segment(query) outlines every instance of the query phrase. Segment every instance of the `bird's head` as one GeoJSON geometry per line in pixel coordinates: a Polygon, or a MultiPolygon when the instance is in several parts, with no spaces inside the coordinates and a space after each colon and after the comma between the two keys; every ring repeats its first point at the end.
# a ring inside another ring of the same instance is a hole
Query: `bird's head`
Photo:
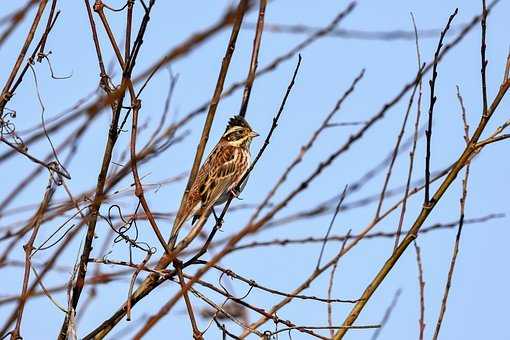
{"type": "Polygon", "coordinates": [[[254,138],[260,135],[253,130],[248,123],[243,117],[237,115],[229,119],[228,123],[225,131],[222,137],[222,141],[232,146],[240,147],[249,148],[251,142],[253,138],[254,138]]]}

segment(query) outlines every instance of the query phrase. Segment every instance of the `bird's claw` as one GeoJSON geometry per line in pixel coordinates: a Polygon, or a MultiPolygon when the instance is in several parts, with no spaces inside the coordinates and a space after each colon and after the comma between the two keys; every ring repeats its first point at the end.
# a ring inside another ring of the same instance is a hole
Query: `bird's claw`
{"type": "Polygon", "coordinates": [[[236,198],[240,200],[242,200],[242,198],[239,198],[240,192],[240,190],[236,188],[232,189],[231,188],[230,192],[233,197],[236,198]]]}

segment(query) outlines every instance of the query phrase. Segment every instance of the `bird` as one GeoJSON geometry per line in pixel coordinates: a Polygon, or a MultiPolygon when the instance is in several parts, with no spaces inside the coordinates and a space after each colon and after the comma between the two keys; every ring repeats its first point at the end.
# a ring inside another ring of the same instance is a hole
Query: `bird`
{"type": "Polygon", "coordinates": [[[260,135],[253,130],[244,117],[236,115],[229,119],[225,131],[216,145],[210,153],[201,167],[174,221],[169,244],[174,245],[180,229],[189,218],[193,217],[192,225],[201,217],[207,217],[214,206],[225,203],[231,194],[237,198],[246,184],[247,178],[239,185],[251,164],[250,146],[253,139],[260,135]],[[235,189],[240,186],[239,190],[235,189]]]}

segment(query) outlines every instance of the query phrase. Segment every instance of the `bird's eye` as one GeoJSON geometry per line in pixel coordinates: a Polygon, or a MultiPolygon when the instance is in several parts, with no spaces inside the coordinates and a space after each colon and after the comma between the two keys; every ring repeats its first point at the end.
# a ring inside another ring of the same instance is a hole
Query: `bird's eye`
{"type": "Polygon", "coordinates": [[[228,135],[228,139],[229,141],[233,141],[237,140],[241,138],[241,132],[239,131],[235,131],[233,132],[228,135]]]}

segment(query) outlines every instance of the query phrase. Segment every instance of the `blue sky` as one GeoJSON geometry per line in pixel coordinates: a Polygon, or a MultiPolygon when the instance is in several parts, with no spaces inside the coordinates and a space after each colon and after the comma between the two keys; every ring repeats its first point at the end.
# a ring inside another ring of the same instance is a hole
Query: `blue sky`
{"type": "MultiPolygon", "coordinates": [[[[414,40],[378,41],[324,37],[302,51],[303,63],[273,140],[251,176],[240,203],[259,203],[296,154],[361,69],[366,69],[365,76],[335,118],[335,122],[362,121],[373,115],[415,76],[417,65],[414,40]]],[[[508,256],[508,216],[464,228],[441,339],[507,339],[508,272],[505,260],[508,256]]],[[[460,85],[472,131],[476,127],[482,107],[480,83],[480,27],[475,29],[439,64],[432,150],[432,169],[440,169],[452,163],[464,148],[463,131],[455,85],[460,85]]],[[[51,80],[46,64],[35,65],[47,120],[95,89],[98,81],[97,63],[83,3],[60,1],[61,15],[47,44],[56,75],[73,75],[67,80],[51,80]]],[[[408,98],[404,98],[354,146],[332,164],[311,186],[276,217],[284,217],[335,196],[389,154],[401,124],[408,98]]],[[[431,1],[359,2],[355,10],[339,26],[343,28],[377,31],[412,30],[410,12],[414,13],[419,29],[441,28],[456,7],[460,9],[453,26],[465,23],[482,10],[480,1],[431,1]]],[[[230,1],[200,2],[156,2],[134,75],[141,71],[192,33],[207,26],[222,15],[230,1]]],[[[398,288],[403,293],[378,339],[417,339],[419,298],[415,251],[410,247],[361,313],[358,324],[378,324],[398,288]]],[[[320,244],[262,248],[240,251],[224,259],[222,265],[268,286],[288,292],[295,288],[313,271],[320,249],[320,244]]],[[[228,29],[170,66],[179,79],[172,99],[170,121],[179,119],[211,97],[228,38],[228,29]]],[[[508,212],[508,142],[504,142],[487,147],[472,163],[465,217],[469,218],[508,212]]],[[[336,298],[357,299],[393,249],[393,239],[364,240],[341,260],[333,292],[336,298]]],[[[432,232],[417,238],[422,250],[426,288],[426,339],[432,336],[440,305],[455,236],[454,230],[432,232]]],[[[263,135],[268,131],[294,68],[296,57],[282,64],[274,72],[256,79],[247,116],[253,128],[263,135]]],[[[81,140],[80,153],[68,167],[73,179],[67,183],[74,194],[94,187],[107,132],[109,114],[105,111],[81,140]]],[[[349,3],[336,1],[299,1],[277,0],[268,4],[266,23],[302,24],[317,27],[325,26],[349,3]]],[[[189,169],[204,119],[202,114],[185,127],[192,133],[181,143],[139,169],[146,183],[156,183],[189,169]]],[[[488,96],[492,101],[502,78],[508,46],[508,1],[501,1],[487,20],[488,96]]],[[[344,143],[359,127],[329,128],[274,199],[279,201],[331,153],[344,143]]],[[[63,315],[44,297],[31,300],[26,307],[22,331],[25,339],[53,339],[62,321],[63,315]]],[[[126,299],[129,277],[101,292],[77,327],[80,335],[85,335],[126,299]]],[[[168,72],[162,69],[143,93],[140,122],[148,122],[149,128],[141,134],[139,146],[147,140],[162,111],[169,81],[168,72]]],[[[41,111],[30,72],[8,106],[17,111],[16,126],[19,132],[39,123],[41,111]]],[[[267,230],[245,241],[324,235],[331,216],[327,215],[267,230]]],[[[327,307],[317,302],[295,301],[280,311],[278,316],[303,325],[327,325],[327,307]]],[[[305,39],[305,35],[264,32],[258,67],[263,66],[305,39]]],[[[190,325],[181,303],[146,336],[157,340],[172,334],[177,340],[190,338],[190,325]]],[[[241,30],[226,84],[243,79],[247,73],[254,31],[241,30]]],[[[167,212],[177,209],[185,183],[181,182],[146,192],[152,210],[167,212]]],[[[460,177],[451,187],[424,225],[459,219],[460,177]]],[[[332,233],[359,232],[372,218],[377,207],[373,205],[339,214],[332,233]]],[[[0,49],[0,81],[3,85],[31,22],[27,19],[0,49]]],[[[19,156],[3,164],[2,193],[7,193],[34,168],[28,161],[19,156]]],[[[238,110],[242,94],[240,90],[220,103],[207,150],[211,149],[223,131],[226,120],[238,110]]],[[[133,309],[134,318],[153,314],[178,288],[168,283],[133,309]]],[[[9,207],[37,203],[43,196],[47,177],[41,174],[9,207]]],[[[18,293],[22,277],[22,268],[3,269],[2,296],[18,293]]],[[[385,177],[383,172],[354,194],[346,197],[346,203],[380,192],[385,177]]],[[[220,238],[244,227],[250,211],[228,215],[220,238]]],[[[409,157],[404,153],[397,161],[389,187],[405,185],[409,157]]],[[[271,307],[279,298],[254,290],[246,301],[267,308],[271,307]]],[[[508,118],[509,101],[505,98],[487,129],[488,133],[508,118]]],[[[420,39],[422,60],[431,61],[438,38],[420,39]]],[[[424,196],[420,195],[410,201],[404,227],[408,228],[418,213],[424,196]]],[[[325,297],[329,274],[322,275],[305,293],[325,297]]],[[[425,142],[419,141],[414,179],[423,177],[425,142]]],[[[59,265],[72,265],[80,245],[80,237],[67,249],[59,265]]],[[[124,244],[109,245],[109,259],[128,259],[124,244]]],[[[351,305],[334,305],[334,324],[341,324],[351,305]]],[[[374,231],[394,230],[399,218],[395,213],[379,225],[374,231]]],[[[103,256],[97,253],[109,227],[103,222],[98,227],[94,256],[103,256]]],[[[129,133],[123,133],[113,156],[117,161],[128,145],[129,133]]],[[[44,281],[48,287],[63,283],[69,276],[54,272],[44,281]]],[[[29,146],[32,153],[41,157],[50,149],[47,141],[29,146]]],[[[351,331],[345,339],[371,339],[373,330],[351,331]]],[[[157,245],[148,224],[140,223],[141,238],[157,245]]],[[[109,13],[115,33],[123,33],[124,19],[109,13]]],[[[53,232],[59,220],[43,225],[39,240],[53,232]]],[[[122,200],[122,208],[129,212],[137,206],[135,197],[122,200]]],[[[423,112],[428,111],[428,74],[424,81],[423,112]]],[[[2,4],[5,13],[24,4],[21,0],[2,4]]],[[[326,249],[327,259],[336,253],[340,244],[331,242],[326,249]]],[[[2,229],[20,217],[0,217],[2,229]]],[[[0,306],[0,321],[10,314],[10,306],[0,306]]],[[[160,221],[164,234],[170,232],[171,220],[160,221]]],[[[211,327],[205,338],[220,338],[215,328],[211,327]]],[[[240,295],[247,287],[234,282],[235,291],[240,295]]],[[[218,273],[210,272],[205,279],[215,283],[218,273]]],[[[130,177],[117,187],[126,190],[131,182],[130,177]]],[[[37,255],[39,262],[51,255],[50,251],[37,255]]],[[[257,13],[251,12],[245,21],[255,22],[257,13]]],[[[389,208],[397,198],[391,196],[383,206],[389,208]]],[[[61,133],[51,137],[58,143],[66,136],[61,133]]],[[[262,139],[253,142],[252,151],[261,147],[262,139]]],[[[294,331],[291,339],[309,338],[294,331]]],[[[20,247],[12,257],[20,259],[23,253],[20,247]]],[[[65,192],[59,188],[56,198],[65,198],[65,192]]],[[[105,52],[105,60],[112,60],[112,52],[105,52]]],[[[270,321],[262,329],[275,329],[270,321]]],[[[64,304],[65,295],[55,295],[64,304]]],[[[240,332],[235,325],[229,324],[233,331],[240,332]]],[[[208,320],[200,320],[202,330],[208,320]]],[[[251,313],[250,322],[258,317],[251,313]]],[[[112,1],[114,7],[123,2],[112,1]]]]}

